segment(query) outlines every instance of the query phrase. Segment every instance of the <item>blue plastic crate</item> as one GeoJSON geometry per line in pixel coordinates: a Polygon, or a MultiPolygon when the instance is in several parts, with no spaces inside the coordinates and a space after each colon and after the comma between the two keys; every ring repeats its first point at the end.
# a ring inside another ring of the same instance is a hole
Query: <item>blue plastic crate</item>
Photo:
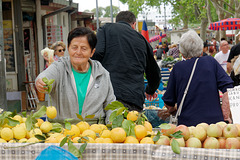
{"type": "Polygon", "coordinates": [[[151,101],[145,100],[145,103],[146,107],[153,106],[154,106],[158,107],[162,109],[164,105],[164,101],[162,99],[163,94],[162,96],[162,94],[158,94],[158,96],[155,100],[151,101]]]}

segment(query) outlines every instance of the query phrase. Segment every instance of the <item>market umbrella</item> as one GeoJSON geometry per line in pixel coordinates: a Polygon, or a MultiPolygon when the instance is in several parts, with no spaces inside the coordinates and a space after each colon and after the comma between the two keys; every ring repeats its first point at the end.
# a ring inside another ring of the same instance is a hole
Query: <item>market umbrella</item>
{"type": "Polygon", "coordinates": [[[149,43],[159,40],[161,38],[167,37],[166,36],[166,34],[161,34],[163,35],[158,35],[154,36],[149,39],[149,43]]]}
{"type": "Polygon", "coordinates": [[[235,30],[240,29],[240,18],[226,18],[228,19],[219,20],[221,21],[214,22],[209,25],[209,29],[212,30],[235,30]]]}

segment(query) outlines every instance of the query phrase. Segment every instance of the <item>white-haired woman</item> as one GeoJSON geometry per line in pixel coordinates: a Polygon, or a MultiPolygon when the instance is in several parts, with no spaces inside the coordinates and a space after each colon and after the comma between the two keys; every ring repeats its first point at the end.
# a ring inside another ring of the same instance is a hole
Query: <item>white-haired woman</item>
{"type": "Polygon", "coordinates": [[[191,30],[183,34],[179,42],[179,47],[181,55],[187,60],[176,63],[171,72],[168,83],[167,89],[163,97],[164,102],[167,107],[169,112],[171,113],[175,111],[174,107],[176,103],[178,107],[181,101],[196,59],[198,58],[195,71],[192,78],[188,91],[183,104],[180,116],[178,118],[178,124],[183,124],[187,126],[195,126],[201,122],[205,122],[209,124],[218,122],[226,120],[230,121],[230,111],[229,109],[223,112],[220,104],[219,93],[219,89],[226,95],[227,88],[233,88],[233,82],[216,60],[212,56],[207,56],[201,57],[203,45],[203,42],[196,32],[191,30]]]}

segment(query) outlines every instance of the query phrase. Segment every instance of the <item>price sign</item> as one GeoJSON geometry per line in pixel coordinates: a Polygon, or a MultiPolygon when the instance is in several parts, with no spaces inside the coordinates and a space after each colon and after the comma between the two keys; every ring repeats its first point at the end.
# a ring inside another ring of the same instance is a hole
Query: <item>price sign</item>
{"type": "Polygon", "coordinates": [[[240,115],[239,117],[240,111],[240,86],[236,86],[236,87],[228,89],[227,88],[228,94],[228,95],[230,106],[231,113],[232,115],[233,123],[239,123],[240,125],[240,115]]]}

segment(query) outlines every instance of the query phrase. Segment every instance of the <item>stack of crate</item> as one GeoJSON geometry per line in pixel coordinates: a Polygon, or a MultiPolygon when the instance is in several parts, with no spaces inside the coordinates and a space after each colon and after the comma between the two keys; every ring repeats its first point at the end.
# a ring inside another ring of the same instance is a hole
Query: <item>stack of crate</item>
{"type": "MultiPolygon", "coordinates": [[[[167,83],[170,75],[170,71],[169,68],[161,68],[161,72],[162,80],[163,84],[167,83]]],[[[164,90],[166,90],[166,86],[164,86],[164,90]]]]}

